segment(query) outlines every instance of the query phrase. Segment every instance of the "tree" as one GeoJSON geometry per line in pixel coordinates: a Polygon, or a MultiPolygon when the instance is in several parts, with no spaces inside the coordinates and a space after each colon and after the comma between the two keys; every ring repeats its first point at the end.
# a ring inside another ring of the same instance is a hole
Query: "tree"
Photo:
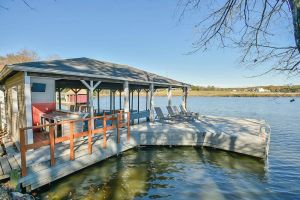
{"type": "Polygon", "coordinates": [[[25,49],[23,49],[16,53],[11,53],[7,54],[4,56],[0,56],[0,69],[2,69],[5,65],[10,64],[35,61],[39,60],[39,57],[37,53],[31,50],[25,49]]]}
{"type": "Polygon", "coordinates": [[[189,53],[194,53],[200,50],[206,50],[212,44],[218,44],[222,49],[227,47],[234,48],[238,47],[242,49],[241,62],[253,65],[258,65],[263,64],[269,67],[266,73],[273,70],[285,71],[289,73],[298,73],[300,64],[300,0],[216,0],[212,1],[196,0],[179,0],[178,7],[180,11],[180,21],[187,13],[196,12],[200,15],[199,20],[195,26],[198,32],[198,36],[196,40],[193,44],[193,50],[189,53]],[[278,39],[282,34],[285,38],[278,39]]]}

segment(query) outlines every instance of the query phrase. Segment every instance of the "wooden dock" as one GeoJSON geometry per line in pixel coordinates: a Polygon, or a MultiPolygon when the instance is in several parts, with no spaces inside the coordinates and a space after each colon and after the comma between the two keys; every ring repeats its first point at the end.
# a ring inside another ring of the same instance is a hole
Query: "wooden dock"
{"type": "MultiPolygon", "coordinates": [[[[198,120],[190,121],[172,121],[164,123],[155,122],[155,123],[146,122],[130,126],[130,137],[128,137],[128,131],[126,127],[108,130],[105,134],[95,134],[90,138],[86,136],[77,139],[73,144],[74,152],[70,151],[70,139],[55,145],[54,152],[51,153],[51,143],[37,149],[26,151],[26,174],[18,182],[29,191],[35,189],[59,179],[76,172],[84,168],[138,146],[154,145],[189,146],[206,146],[240,153],[264,159],[268,154],[270,131],[267,124],[263,121],[248,119],[241,119],[224,117],[204,116],[199,116],[198,120]],[[55,159],[55,164],[52,163],[55,159]]],[[[13,167],[20,169],[22,165],[21,154],[15,152],[0,160],[2,168],[3,177],[8,176],[10,171],[13,167]]]]}
{"type": "Polygon", "coordinates": [[[253,119],[244,119],[224,117],[206,116],[199,116],[198,120],[166,123],[162,124],[158,123],[150,123],[146,125],[142,124],[131,127],[131,131],[132,135],[137,135],[136,142],[140,145],[169,145],[174,146],[178,145],[183,146],[202,146],[211,147],[243,154],[264,159],[268,156],[268,152],[270,137],[270,128],[266,122],[253,119]]]}
{"type": "MultiPolygon", "coordinates": [[[[21,167],[17,159],[14,155],[19,155],[19,153],[17,149],[15,148],[13,143],[9,141],[6,140],[6,138],[2,139],[5,141],[5,150],[7,154],[0,157],[0,180],[7,179],[10,177],[10,174],[12,170],[15,170],[20,171],[21,167]]],[[[1,152],[5,153],[4,152],[4,149],[1,147],[1,152]]]]}

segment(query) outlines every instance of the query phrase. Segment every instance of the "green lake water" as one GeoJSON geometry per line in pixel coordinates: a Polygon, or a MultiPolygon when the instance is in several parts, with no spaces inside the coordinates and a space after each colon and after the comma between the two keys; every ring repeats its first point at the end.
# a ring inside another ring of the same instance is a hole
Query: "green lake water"
{"type": "MultiPolygon", "coordinates": [[[[189,97],[188,106],[190,110],[197,111],[201,114],[266,119],[270,124],[272,129],[269,158],[266,162],[247,156],[209,148],[193,147],[143,147],[130,150],[117,157],[113,157],[53,183],[49,186],[43,187],[37,191],[39,199],[300,199],[300,98],[296,98],[292,104],[289,98],[233,98],[211,97],[189,97]]],[[[167,99],[163,97],[155,97],[155,105],[162,106],[167,105],[167,99]]],[[[175,97],[173,101],[175,105],[180,104],[180,97],[175,97]]],[[[103,101],[101,106],[105,107],[103,101]]]]}

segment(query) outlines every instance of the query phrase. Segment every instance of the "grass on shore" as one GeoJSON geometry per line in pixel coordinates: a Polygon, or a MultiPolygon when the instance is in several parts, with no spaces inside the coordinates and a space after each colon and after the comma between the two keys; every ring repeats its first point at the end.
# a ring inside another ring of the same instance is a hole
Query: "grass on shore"
{"type": "MultiPolygon", "coordinates": [[[[269,92],[261,93],[259,92],[241,91],[221,90],[191,90],[188,92],[188,96],[193,96],[214,97],[298,97],[300,96],[300,92],[269,92]]],[[[155,96],[167,96],[167,90],[165,89],[160,89],[155,92],[155,96]]],[[[183,93],[181,89],[176,89],[172,90],[172,96],[182,96],[183,93]]],[[[109,91],[103,90],[100,92],[100,96],[109,96],[109,91]]],[[[140,96],[146,96],[146,94],[144,90],[140,91],[140,96]]],[[[137,96],[137,92],[135,91],[133,96],[137,96]]],[[[96,96],[96,93],[93,94],[96,96]]],[[[115,95],[119,95],[118,93],[115,95]]]]}
{"type": "MultiPolygon", "coordinates": [[[[190,96],[203,96],[214,97],[212,96],[221,97],[295,97],[300,96],[300,93],[288,93],[276,92],[260,93],[256,92],[236,91],[237,92],[229,91],[200,91],[192,90],[187,94],[190,96]]],[[[156,96],[166,96],[167,93],[166,90],[162,91],[160,90],[155,93],[156,96]]],[[[176,90],[172,91],[172,93],[173,96],[180,96],[182,95],[182,91],[180,90],[176,90]]]]}

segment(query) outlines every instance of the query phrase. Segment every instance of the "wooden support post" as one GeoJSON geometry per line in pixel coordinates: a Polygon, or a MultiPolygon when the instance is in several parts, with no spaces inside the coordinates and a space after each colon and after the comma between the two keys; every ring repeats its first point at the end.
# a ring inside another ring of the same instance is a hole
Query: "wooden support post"
{"type": "Polygon", "coordinates": [[[121,94],[122,96],[122,90],[120,88],[119,93],[119,108],[121,111],[122,107],[122,103],[121,105],[122,101],[121,98],[122,98],[121,94]]]}
{"type": "Polygon", "coordinates": [[[110,114],[112,111],[112,91],[110,89],[110,114]]]}
{"type": "Polygon", "coordinates": [[[113,96],[112,97],[113,101],[112,99],[113,103],[113,113],[115,113],[115,109],[116,111],[115,106],[115,95],[116,91],[114,90],[112,93],[113,96]]]}
{"type": "Polygon", "coordinates": [[[127,141],[131,140],[130,139],[130,112],[128,112],[127,115],[127,141]]]}
{"type": "Polygon", "coordinates": [[[133,110],[133,100],[134,90],[132,90],[131,97],[131,113],[133,110]]]}
{"type": "Polygon", "coordinates": [[[50,148],[50,155],[51,159],[50,162],[51,166],[54,166],[56,162],[55,159],[55,137],[54,133],[55,135],[54,127],[52,124],[49,128],[49,132],[50,148]]]}
{"type": "Polygon", "coordinates": [[[149,91],[148,90],[144,90],[146,91],[146,110],[148,110],[148,105],[149,91]]]}
{"type": "Polygon", "coordinates": [[[124,127],[123,126],[123,118],[124,112],[122,111],[120,111],[119,115],[120,113],[120,126],[121,124],[120,128],[124,127]]]}
{"type": "Polygon", "coordinates": [[[129,105],[129,111],[131,111],[131,94],[129,89],[129,95],[128,99],[129,105]]]}
{"type": "Polygon", "coordinates": [[[71,122],[69,123],[70,127],[70,160],[74,160],[75,159],[74,152],[74,122],[71,122]]]}
{"type": "Polygon", "coordinates": [[[120,129],[121,119],[120,115],[122,115],[122,113],[118,113],[117,116],[117,143],[120,143],[120,129]]]}
{"type": "MultiPolygon", "coordinates": [[[[31,93],[31,85],[30,76],[27,75],[27,72],[24,72],[24,97],[25,107],[26,123],[26,127],[30,127],[33,125],[32,118],[32,110],[31,93]]],[[[28,129],[26,132],[26,136],[27,144],[32,144],[33,142],[33,131],[32,129],[28,129]]],[[[54,90],[53,92],[55,92],[54,90]]]]}
{"type": "MultiPolygon", "coordinates": [[[[81,89],[70,89],[74,92],[75,96],[75,106],[77,107],[78,101],[78,94],[81,89]]],[[[77,108],[74,110],[76,111],[77,108]]]]}
{"type": "Polygon", "coordinates": [[[58,100],[59,106],[59,110],[61,110],[61,93],[62,89],[60,88],[58,88],[58,100]]]}
{"type": "Polygon", "coordinates": [[[92,123],[93,119],[90,118],[88,121],[88,153],[91,154],[92,154],[92,129],[93,131],[92,127],[92,123]]]}
{"type": "MultiPolygon", "coordinates": [[[[77,91],[75,94],[75,107],[77,107],[78,103],[77,91]]],[[[76,108],[75,109],[76,111],[76,108]]]]}
{"type": "Polygon", "coordinates": [[[98,89],[97,92],[97,106],[98,114],[100,114],[100,91],[102,90],[98,89]]]}
{"type": "Polygon", "coordinates": [[[25,131],[24,129],[20,129],[20,142],[21,164],[21,173],[22,177],[26,176],[27,172],[26,159],[26,146],[25,131]]]}
{"type": "Polygon", "coordinates": [[[139,116],[140,112],[140,89],[137,90],[138,98],[138,106],[137,104],[138,108],[137,106],[138,112],[138,125],[140,122],[140,114],[139,116]]]}
{"type": "Polygon", "coordinates": [[[168,97],[168,106],[171,106],[172,104],[172,86],[169,86],[168,91],[168,95],[167,93],[168,97]]]}
{"type": "Polygon", "coordinates": [[[182,105],[186,110],[187,108],[187,103],[188,89],[189,88],[185,87],[181,89],[183,89],[182,104],[182,105]]]}
{"type": "MultiPolygon", "coordinates": [[[[146,111],[148,111],[148,107],[149,97],[149,90],[148,89],[144,90],[146,91],[146,111]]],[[[150,119],[148,115],[146,119],[148,122],[150,119]]]]}
{"type": "MultiPolygon", "coordinates": [[[[85,80],[81,80],[82,83],[88,88],[89,92],[89,101],[90,113],[90,117],[92,118],[94,117],[94,113],[93,98],[93,91],[98,87],[101,82],[102,81],[98,81],[95,85],[94,82],[95,81],[91,80],[89,85],[85,80]]],[[[94,130],[94,121],[92,121],[92,127],[94,130]]]]}
{"type": "Polygon", "coordinates": [[[128,81],[125,81],[123,86],[124,90],[123,89],[124,93],[124,103],[123,101],[124,105],[124,112],[129,112],[129,85],[128,81]]]}
{"type": "Polygon", "coordinates": [[[150,122],[154,122],[154,118],[155,120],[154,115],[154,85],[152,82],[150,85],[150,91],[149,89],[150,93],[150,122]]]}
{"type": "Polygon", "coordinates": [[[106,134],[107,130],[106,116],[104,114],[103,123],[103,135],[104,133],[103,142],[103,148],[106,148],[107,136],[106,134]]]}

